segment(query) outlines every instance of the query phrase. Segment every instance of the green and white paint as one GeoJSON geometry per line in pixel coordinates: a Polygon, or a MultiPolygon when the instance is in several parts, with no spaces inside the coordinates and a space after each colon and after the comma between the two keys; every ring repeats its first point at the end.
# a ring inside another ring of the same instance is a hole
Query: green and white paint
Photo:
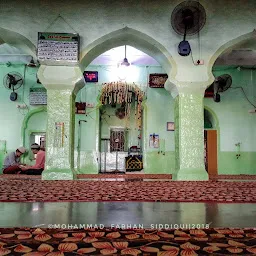
{"type": "MultiPolygon", "coordinates": [[[[173,99],[169,92],[163,89],[146,88],[148,73],[163,73],[162,67],[138,67],[138,76],[134,82],[146,91],[147,97],[144,102],[143,150],[145,173],[171,173],[176,175],[176,170],[180,169],[190,171],[190,162],[180,162],[179,154],[183,154],[190,151],[197,159],[198,155],[193,148],[190,148],[186,141],[190,141],[194,138],[185,139],[184,143],[178,140],[178,132],[182,133],[185,128],[179,129],[182,122],[189,126],[188,131],[195,126],[193,114],[191,119],[185,118],[178,122],[180,113],[179,109],[183,107],[188,111],[197,112],[200,116],[204,107],[212,113],[214,123],[213,128],[218,130],[218,174],[256,174],[256,150],[254,128],[256,115],[248,112],[252,107],[245,97],[241,88],[234,87],[242,87],[245,93],[251,102],[255,102],[256,93],[253,87],[256,76],[256,71],[252,69],[244,69],[238,70],[232,67],[218,67],[214,72],[215,76],[227,73],[233,77],[233,86],[221,95],[221,103],[216,103],[210,98],[201,99],[199,95],[194,100],[199,102],[198,109],[185,108],[192,103],[186,103],[190,98],[185,95],[181,95],[173,99]],[[149,148],[149,136],[153,133],[160,135],[160,149],[149,148]],[[175,132],[166,131],[166,124],[170,121],[175,121],[175,132]],[[236,158],[237,150],[236,143],[240,143],[240,157],[236,158]],[[176,149],[179,153],[175,153],[175,147],[181,149],[176,149]],[[177,166],[175,167],[175,156],[177,166]]],[[[33,132],[43,132],[47,130],[47,113],[45,107],[29,105],[29,88],[43,86],[36,83],[36,69],[26,68],[25,85],[18,90],[19,97],[17,102],[10,102],[9,97],[10,91],[1,86],[0,91],[0,106],[3,111],[0,112],[0,129],[1,139],[6,141],[6,149],[1,148],[0,159],[3,159],[6,153],[23,144],[29,149],[29,135],[33,132]],[[16,104],[23,104],[23,98],[29,109],[17,109],[16,104]]],[[[99,108],[98,99],[103,82],[108,82],[115,78],[110,77],[106,67],[88,66],[87,70],[98,70],[100,75],[99,83],[88,84],[78,92],[75,100],[94,104],[94,108],[87,108],[87,115],[75,115],[74,169],[76,173],[98,173],[99,139],[99,108]],[[87,122],[81,122],[80,133],[80,138],[78,120],[86,120],[87,122]]],[[[56,111],[64,114],[65,105],[70,103],[71,93],[56,90],[50,93],[55,106],[59,98],[59,110],[55,107],[56,111]]],[[[4,66],[0,70],[0,80],[8,71],[13,71],[13,67],[4,66]]],[[[66,157],[69,153],[64,153],[62,158],[58,154],[57,160],[62,162],[69,161],[66,157]]],[[[23,74],[25,66],[16,64],[14,69],[23,74]]],[[[53,120],[50,129],[54,129],[55,122],[63,120],[54,118],[57,114],[53,112],[53,120]]],[[[197,170],[202,170],[202,160],[196,159],[200,165],[197,170]]],[[[30,164],[30,159],[26,156],[25,161],[30,164]]],[[[200,132],[200,141],[204,137],[200,132]]],[[[55,162],[55,166],[62,166],[55,162]]],[[[72,165],[68,162],[71,170],[72,165]]]]}
{"type": "MultiPolygon", "coordinates": [[[[101,83],[89,86],[79,92],[77,99],[95,104],[95,109],[86,117],[87,123],[80,124],[81,138],[77,133],[77,123],[82,116],[73,116],[75,96],[81,87],[81,71],[88,69],[92,60],[109,49],[126,44],[143,51],[157,60],[161,66],[163,72],[168,74],[170,86],[166,85],[167,91],[158,89],[147,89],[147,99],[144,103],[144,112],[143,148],[146,174],[159,172],[172,173],[179,179],[203,180],[207,178],[203,165],[203,111],[204,105],[218,118],[218,165],[219,173],[255,173],[255,115],[247,113],[251,107],[240,89],[230,89],[224,93],[220,103],[215,103],[210,99],[203,99],[203,90],[213,82],[212,65],[221,54],[255,37],[255,0],[247,0],[245,5],[243,0],[231,1],[216,0],[212,1],[201,0],[207,14],[207,21],[199,36],[190,36],[189,41],[195,58],[204,60],[204,65],[196,65],[191,57],[181,57],[177,52],[177,46],[182,39],[170,26],[170,17],[173,10],[181,1],[148,1],[146,5],[134,0],[124,3],[116,1],[106,4],[99,0],[92,2],[77,0],[71,5],[54,0],[50,4],[33,1],[14,0],[12,5],[1,4],[0,44],[6,43],[20,49],[21,53],[36,57],[36,47],[37,33],[47,28],[48,32],[71,32],[75,30],[81,36],[80,47],[81,51],[79,67],[61,66],[40,67],[39,74],[41,81],[48,91],[49,102],[47,110],[47,118],[46,131],[48,135],[45,179],[73,179],[76,170],[83,173],[96,173],[98,168],[99,125],[98,98],[101,83]],[[63,149],[54,149],[52,133],[55,127],[55,122],[65,122],[65,132],[63,142],[63,149]],[[160,150],[148,148],[148,136],[153,133],[158,133],[162,141],[160,150]],[[175,113],[176,132],[166,132],[166,122],[174,120],[175,113]],[[55,160],[58,155],[62,159],[66,157],[62,162],[55,160]],[[16,19],[10,19],[10,14],[16,19]],[[76,135],[72,132],[75,127],[76,135]],[[82,140],[78,144],[78,137],[82,140]],[[239,143],[240,149],[236,148],[239,143]],[[200,87],[199,91],[194,89],[200,87]]],[[[7,67],[4,63],[0,68],[0,79],[9,71],[19,70],[25,78],[25,86],[18,90],[19,96],[18,102],[9,102],[9,92],[1,86],[0,103],[1,110],[0,115],[0,139],[7,142],[7,152],[22,144],[28,144],[29,131],[38,131],[43,129],[42,121],[35,125],[33,120],[42,120],[42,114],[34,113],[29,120],[23,121],[27,111],[33,111],[35,107],[30,106],[25,110],[17,109],[15,105],[19,102],[28,104],[28,89],[36,85],[36,69],[27,68],[23,65],[14,65],[7,67]]],[[[246,69],[228,71],[226,67],[213,73],[217,75],[231,71],[235,86],[243,88],[250,100],[255,104],[255,69],[246,69]]],[[[128,77],[133,82],[141,84],[145,87],[149,73],[141,68],[138,73],[139,77],[133,75],[128,77]]],[[[101,82],[117,81],[113,76],[101,82]]],[[[102,77],[106,76],[107,70],[99,70],[102,77]]],[[[3,149],[1,155],[6,154],[3,149]]]]}

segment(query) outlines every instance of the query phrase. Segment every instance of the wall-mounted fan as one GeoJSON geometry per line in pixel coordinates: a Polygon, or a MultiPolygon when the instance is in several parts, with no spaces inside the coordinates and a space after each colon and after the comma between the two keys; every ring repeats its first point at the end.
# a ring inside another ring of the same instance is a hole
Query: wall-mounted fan
{"type": "Polygon", "coordinates": [[[17,93],[14,91],[20,88],[23,84],[23,78],[21,74],[17,72],[10,72],[4,76],[3,80],[3,84],[7,89],[12,90],[12,92],[10,96],[10,100],[12,101],[16,101],[17,99],[17,93]]]}
{"type": "Polygon", "coordinates": [[[225,91],[231,86],[232,82],[232,77],[230,75],[226,74],[219,76],[215,78],[215,80],[213,84],[214,90],[214,96],[213,98],[215,102],[220,102],[220,96],[219,92],[223,92],[225,91]]]}
{"type": "Polygon", "coordinates": [[[189,35],[193,35],[199,32],[203,27],[206,21],[206,15],[204,7],[197,1],[185,1],[176,6],[172,13],[171,18],[171,24],[176,33],[183,35],[183,41],[180,42],[178,48],[178,53],[182,56],[187,56],[190,54],[191,50],[190,45],[188,41],[186,41],[186,36],[189,35]]]}

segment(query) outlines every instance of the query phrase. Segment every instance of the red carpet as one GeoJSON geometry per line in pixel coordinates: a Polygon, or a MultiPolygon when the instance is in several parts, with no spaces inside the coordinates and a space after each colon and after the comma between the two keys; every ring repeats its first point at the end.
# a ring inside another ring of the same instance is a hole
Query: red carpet
{"type": "Polygon", "coordinates": [[[41,201],[50,202],[63,201],[70,202],[103,201],[141,201],[148,202],[152,201],[173,202],[237,202],[241,203],[248,202],[252,203],[256,202],[256,182],[236,182],[214,181],[125,181],[86,181],[82,180],[68,181],[53,181],[31,180],[0,180],[0,202],[30,202],[41,201]]]}
{"type": "Polygon", "coordinates": [[[211,175],[209,178],[209,179],[214,180],[226,179],[237,180],[256,180],[256,175],[246,175],[243,174],[239,175],[211,175]]]}
{"type": "Polygon", "coordinates": [[[78,179],[124,179],[128,180],[137,179],[172,179],[172,174],[142,174],[138,173],[136,174],[132,173],[120,174],[115,174],[108,173],[104,174],[78,174],[78,179]]]}
{"type": "Polygon", "coordinates": [[[119,229],[76,229],[0,229],[0,255],[49,256],[82,255],[146,255],[173,256],[177,255],[186,256],[209,255],[256,255],[256,229],[210,229],[198,230],[196,229],[184,230],[129,229],[131,230],[119,229]]]}
{"type": "Polygon", "coordinates": [[[28,180],[26,179],[35,180],[33,179],[41,180],[41,175],[29,175],[13,174],[2,174],[4,175],[0,175],[0,180],[11,180],[24,179],[28,180]]]}
{"type": "MultiPolygon", "coordinates": [[[[104,174],[79,174],[77,175],[77,179],[97,179],[101,180],[108,179],[119,179],[132,180],[139,179],[137,180],[144,179],[160,179],[171,180],[172,178],[172,174],[137,174],[132,173],[120,174],[115,174],[108,173],[104,174]]],[[[209,178],[211,180],[227,180],[225,179],[234,180],[256,180],[256,175],[246,175],[240,174],[242,175],[210,175],[209,178]]],[[[6,174],[4,175],[0,175],[0,179],[41,179],[41,175],[25,175],[17,174],[19,175],[11,174],[6,174]]]]}
{"type": "MultiPolygon", "coordinates": [[[[172,179],[172,175],[170,174],[135,174],[131,173],[123,174],[113,174],[107,173],[105,174],[78,174],[77,177],[79,179],[103,179],[101,180],[108,179],[123,179],[127,180],[142,179],[172,179]]],[[[0,179],[41,179],[41,175],[32,175],[12,174],[3,174],[5,175],[0,175],[0,179]]]]}

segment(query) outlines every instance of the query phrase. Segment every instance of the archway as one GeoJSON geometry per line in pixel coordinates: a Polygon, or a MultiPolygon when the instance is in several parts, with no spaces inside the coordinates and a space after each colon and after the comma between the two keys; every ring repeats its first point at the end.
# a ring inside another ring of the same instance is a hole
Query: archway
{"type": "Polygon", "coordinates": [[[143,108],[142,104],[144,97],[144,92],[135,84],[129,84],[125,82],[114,82],[112,83],[106,83],[102,88],[99,99],[101,106],[99,112],[100,121],[99,122],[99,129],[100,133],[99,140],[99,145],[100,163],[99,170],[101,173],[112,172],[118,173],[128,171],[141,171],[143,167],[143,108]]]}
{"type": "MultiPolygon", "coordinates": [[[[29,149],[31,144],[36,142],[42,146],[42,149],[45,145],[46,127],[47,115],[47,111],[46,107],[39,107],[29,112],[24,118],[21,130],[22,143],[25,148],[29,149]],[[45,138],[43,139],[40,142],[40,138],[45,138]]],[[[29,150],[29,154],[26,157],[26,161],[30,161],[33,160],[33,156],[29,150]]]]}
{"type": "Polygon", "coordinates": [[[22,50],[25,54],[26,53],[36,59],[36,48],[34,44],[28,39],[24,36],[16,32],[0,27],[0,46],[2,43],[6,43],[11,45],[17,48],[22,50]]]}
{"type": "Polygon", "coordinates": [[[204,156],[205,168],[209,175],[217,175],[218,173],[218,145],[219,145],[218,141],[219,133],[218,120],[216,115],[210,108],[206,107],[204,109],[204,156]]]}
{"type": "Polygon", "coordinates": [[[218,57],[224,53],[231,51],[235,48],[249,40],[254,38],[256,34],[255,30],[253,31],[245,34],[227,42],[220,47],[218,49],[212,56],[209,62],[208,69],[208,74],[211,75],[213,66],[218,57]]]}
{"type": "Polygon", "coordinates": [[[255,167],[253,161],[246,160],[253,159],[255,148],[253,143],[254,139],[253,127],[255,126],[255,119],[253,120],[249,110],[256,108],[254,102],[255,96],[254,90],[255,72],[253,66],[255,63],[254,53],[255,49],[255,30],[231,40],[220,47],[211,58],[209,67],[210,71],[216,76],[220,76],[224,74],[229,74],[232,78],[232,83],[231,87],[221,94],[221,101],[217,103],[209,99],[204,102],[213,109],[218,116],[219,120],[219,129],[217,129],[218,141],[218,168],[219,174],[233,174],[254,173],[255,167]],[[247,159],[242,158],[243,153],[240,149],[240,144],[242,144],[243,148],[247,148],[246,153],[247,159]]]}
{"type": "Polygon", "coordinates": [[[83,68],[87,67],[95,58],[104,52],[115,47],[125,45],[129,45],[134,47],[144,52],[158,61],[160,65],[164,68],[165,72],[169,75],[170,73],[175,74],[176,72],[176,64],[173,58],[169,53],[167,49],[157,41],[144,33],[140,32],[137,30],[131,28],[125,27],[125,28],[114,31],[100,38],[92,43],[82,50],[81,64],[83,68]]]}
{"type": "MultiPolygon", "coordinates": [[[[172,57],[164,46],[162,45],[154,39],[145,34],[133,29],[126,27],[106,35],[95,41],[82,51],[81,65],[84,69],[97,57],[101,54],[113,48],[124,45],[131,46],[147,54],[155,59],[161,65],[163,72],[173,76],[176,71],[176,65],[172,57]]],[[[100,156],[98,151],[99,143],[100,111],[97,111],[89,110],[90,115],[84,118],[88,122],[87,123],[76,121],[76,129],[81,129],[83,133],[90,132],[91,135],[86,142],[82,142],[76,147],[79,152],[79,147],[83,151],[81,155],[78,153],[77,160],[78,158],[77,169],[78,173],[90,172],[91,173],[97,173],[99,168],[99,160],[100,156]],[[89,148],[88,144],[92,145],[93,142],[94,145],[89,148]],[[92,137],[96,141],[92,142],[92,137]]],[[[172,171],[175,167],[169,167],[172,160],[176,158],[173,155],[174,150],[171,152],[174,142],[172,142],[165,147],[165,143],[162,149],[152,149],[150,156],[146,156],[150,164],[148,164],[150,173],[155,173],[157,168],[159,165],[155,163],[161,162],[163,157],[167,157],[171,160],[166,161],[166,166],[163,168],[165,173],[172,171]],[[157,161],[150,159],[152,154],[155,158],[160,159],[157,161]],[[165,153],[165,149],[169,150],[169,153],[165,153]]],[[[167,92],[163,89],[159,89],[159,93],[157,93],[156,101],[166,92],[164,102],[168,101],[167,108],[170,101],[171,95],[167,92]]],[[[164,117],[165,124],[170,120],[174,120],[174,117],[167,117],[172,110],[174,104],[170,103],[171,108],[164,117]]],[[[164,124],[164,136],[163,141],[167,141],[170,136],[165,130],[166,129],[164,124]]],[[[98,102],[93,101],[95,109],[99,108],[98,102]]],[[[92,88],[91,84],[87,84],[86,88],[92,88]]],[[[153,133],[157,130],[154,123],[153,133]]],[[[101,89],[101,85],[100,85],[96,87],[101,89]]],[[[95,93],[91,95],[95,98],[95,93]]],[[[151,130],[146,132],[151,134],[151,130]]],[[[161,116],[160,112],[157,117],[161,116]]],[[[96,88],[93,88],[94,92],[96,88]]],[[[143,135],[148,136],[148,134],[143,135]]]]}

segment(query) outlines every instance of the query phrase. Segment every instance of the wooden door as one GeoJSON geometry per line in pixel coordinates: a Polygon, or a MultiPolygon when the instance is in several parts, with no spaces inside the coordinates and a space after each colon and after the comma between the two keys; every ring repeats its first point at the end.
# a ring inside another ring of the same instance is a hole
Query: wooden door
{"type": "Polygon", "coordinates": [[[206,151],[207,163],[207,170],[209,175],[218,175],[217,162],[217,130],[206,130],[206,147],[207,153],[206,151]]]}

